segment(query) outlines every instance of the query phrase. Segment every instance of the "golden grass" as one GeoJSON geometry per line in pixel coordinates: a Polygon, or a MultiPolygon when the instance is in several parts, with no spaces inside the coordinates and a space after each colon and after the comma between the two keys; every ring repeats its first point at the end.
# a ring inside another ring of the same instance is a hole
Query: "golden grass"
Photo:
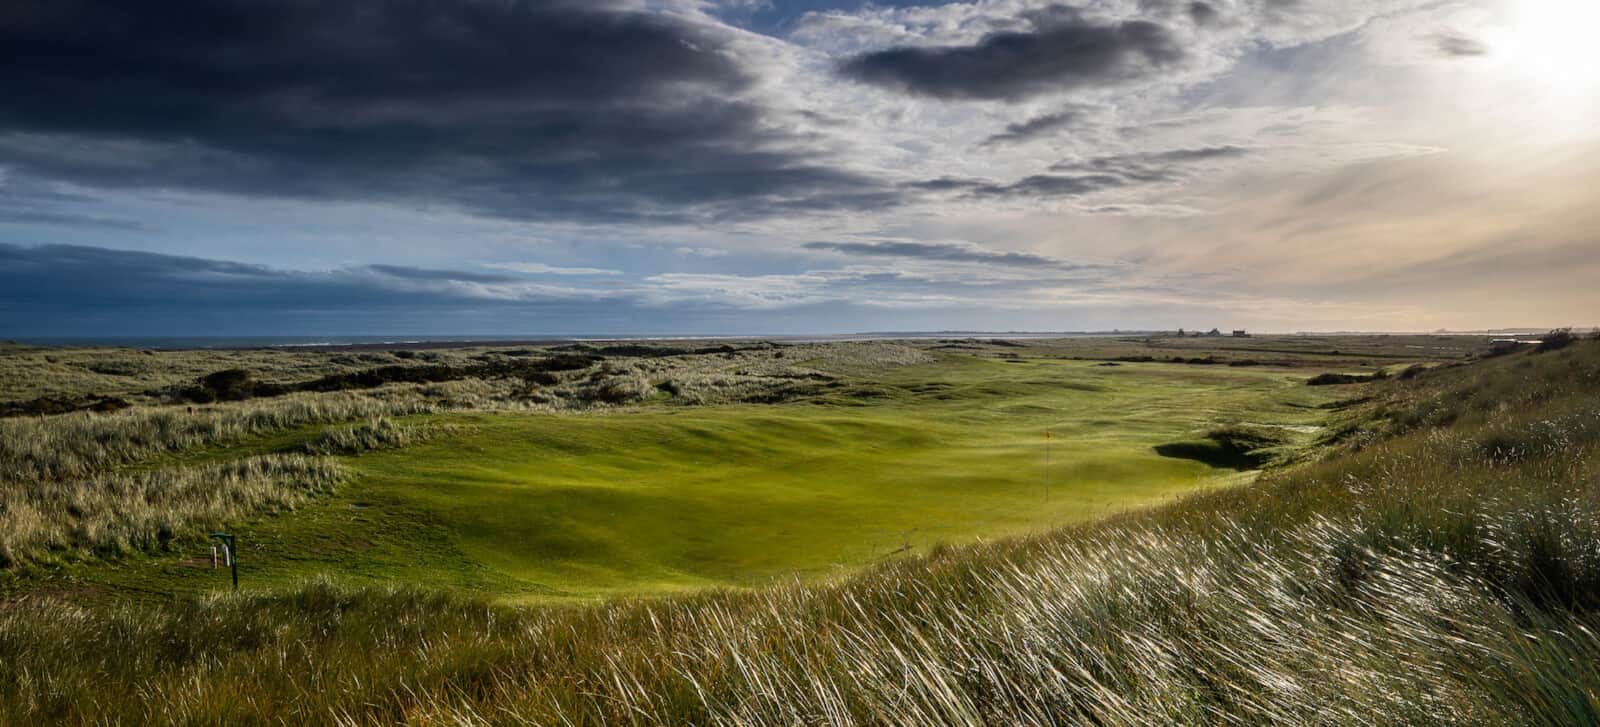
{"type": "Polygon", "coordinates": [[[48,559],[55,556],[85,552],[111,554],[166,546],[172,539],[242,515],[292,508],[333,488],[346,474],[333,461],[290,455],[272,455],[215,464],[124,474],[108,474],[0,488],[0,566],[48,559]]]}

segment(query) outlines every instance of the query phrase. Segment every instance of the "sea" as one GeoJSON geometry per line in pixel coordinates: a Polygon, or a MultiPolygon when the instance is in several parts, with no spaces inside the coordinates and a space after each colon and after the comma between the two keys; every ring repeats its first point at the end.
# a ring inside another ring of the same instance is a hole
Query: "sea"
{"type": "Polygon", "coordinates": [[[161,350],[299,348],[361,348],[398,347],[438,348],[474,345],[542,345],[568,343],[704,341],[736,341],[763,340],[794,343],[959,338],[978,338],[1015,340],[1139,334],[1131,331],[1096,332],[936,331],[932,332],[881,332],[771,335],[751,334],[729,335],[723,334],[636,335],[576,334],[428,335],[262,336],[71,336],[14,338],[16,342],[52,346],[102,346],[161,350]]]}

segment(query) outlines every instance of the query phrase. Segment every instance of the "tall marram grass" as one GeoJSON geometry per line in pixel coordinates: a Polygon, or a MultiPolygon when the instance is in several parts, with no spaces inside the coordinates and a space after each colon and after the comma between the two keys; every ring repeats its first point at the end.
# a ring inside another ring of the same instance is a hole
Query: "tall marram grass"
{"type": "Polygon", "coordinates": [[[216,464],[124,474],[109,474],[0,487],[0,568],[61,554],[90,552],[103,555],[157,548],[186,533],[241,516],[296,507],[317,495],[327,493],[344,478],[344,470],[332,461],[292,455],[269,455],[216,464]]]}
{"type": "Polygon", "coordinates": [[[1383,384],[1366,415],[1405,426],[1372,425],[1331,458],[1167,506],[1029,538],[948,548],[888,563],[836,582],[583,606],[509,608],[465,596],[406,589],[351,589],[320,580],[286,592],[216,596],[157,605],[120,602],[78,605],[43,597],[0,606],[0,723],[733,725],[1228,724],[1595,724],[1600,712],[1600,388],[1574,384],[1600,369],[1600,343],[1554,353],[1515,357],[1383,384]],[[1518,442],[1513,457],[1489,440],[1518,442]],[[1500,407],[1495,398],[1540,405],[1500,407]]]}
{"type": "Polygon", "coordinates": [[[299,426],[431,412],[438,408],[434,403],[407,397],[381,398],[368,394],[302,394],[275,399],[205,407],[191,413],[186,407],[159,407],[139,408],[113,414],[79,413],[44,417],[0,419],[0,486],[9,487],[24,483],[90,476],[117,466],[138,462],[159,454],[234,441],[299,426]]]}
{"type": "Polygon", "coordinates": [[[305,453],[313,455],[354,455],[372,451],[402,447],[425,440],[435,433],[439,426],[399,424],[386,417],[379,417],[351,426],[331,427],[300,447],[305,453]]]}

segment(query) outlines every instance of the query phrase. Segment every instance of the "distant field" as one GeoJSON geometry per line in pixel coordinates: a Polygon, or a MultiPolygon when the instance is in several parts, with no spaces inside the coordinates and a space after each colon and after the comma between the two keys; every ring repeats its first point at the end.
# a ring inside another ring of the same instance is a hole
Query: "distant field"
{"type": "MultiPolygon", "coordinates": [[[[947,354],[935,363],[898,367],[834,403],[637,409],[600,414],[459,413],[413,417],[401,421],[449,428],[447,433],[409,447],[344,458],[356,477],[331,497],[284,515],[238,523],[247,584],[276,586],[320,572],[360,582],[396,581],[457,586],[515,599],[656,593],[712,586],[749,586],[788,575],[820,576],[940,544],[1010,535],[1086,519],[1251,476],[1156,454],[1152,448],[1231,423],[1272,426],[1301,441],[1327,412],[1315,407],[1337,397],[1330,389],[1305,387],[1299,374],[1263,369],[1137,363],[1116,367],[1062,360],[1011,361],[947,354]],[[1045,430],[1052,433],[1046,501],[1045,430]]],[[[223,581],[196,552],[132,556],[118,567],[74,566],[65,571],[81,582],[157,593],[216,589],[223,581]]],[[[206,461],[293,448],[318,430],[306,428],[188,457],[206,461]]]]}

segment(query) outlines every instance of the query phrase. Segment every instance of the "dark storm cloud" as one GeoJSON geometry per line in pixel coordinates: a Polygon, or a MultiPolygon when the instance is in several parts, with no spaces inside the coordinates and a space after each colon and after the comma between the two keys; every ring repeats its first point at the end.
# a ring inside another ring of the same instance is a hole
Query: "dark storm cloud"
{"type": "Polygon", "coordinates": [[[874,181],[832,168],[772,129],[764,110],[745,98],[753,77],[732,58],[724,29],[675,16],[621,8],[617,3],[556,0],[281,0],[190,0],[130,4],[111,0],[13,0],[0,9],[0,72],[8,101],[0,105],[0,164],[24,174],[100,187],[179,189],[300,198],[373,199],[440,203],[511,218],[574,218],[586,221],[753,214],[766,203],[796,209],[845,207],[853,196],[884,193],[874,181]]]}
{"type": "Polygon", "coordinates": [[[949,262],[977,263],[1019,267],[1074,267],[1054,258],[1026,253],[993,251],[973,245],[900,241],[885,241],[881,242],[814,242],[803,245],[806,249],[827,251],[856,256],[905,258],[949,262]]]}
{"type": "Polygon", "coordinates": [[[1207,26],[1217,21],[1220,17],[1220,13],[1216,10],[1214,6],[1206,2],[1191,2],[1188,7],[1187,11],[1192,21],[1196,24],[1202,26],[1207,26]]]}
{"type": "Polygon", "coordinates": [[[1185,60],[1184,48],[1168,28],[1158,23],[1141,20],[1102,22],[1087,18],[1075,10],[1054,5],[1051,9],[1030,14],[1032,30],[994,33],[969,46],[904,47],[867,53],[850,58],[839,69],[846,78],[917,95],[948,99],[1016,100],[1036,95],[1082,87],[1105,86],[1146,78],[1185,60]]]}
{"type": "Polygon", "coordinates": [[[1080,161],[1064,162],[1053,165],[1050,174],[1032,175],[1010,183],[968,178],[948,177],[908,183],[904,188],[911,192],[929,194],[958,194],[976,198],[1002,199],[1019,198],[1068,198],[1141,185],[1170,183],[1191,176],[1199,165],[1243,157],[1252,153],[1250,149],[1232,146],[1218,146],[1164,151],[1103,156],[1080,161]]]}
{"type": "Polygon", "coordinates": [[[1087,172],[1116,175],[1132,182],[1160,182],[1173,181],[1188,175],[1193,165],[1209,162],[1240,158],[1251,153],[1249,149],[1233,146],[1219,146],[1175,150],[1103,156],[1081,161],[1059,163],[1050,167],[1054,172],[1087,172]]]}
{"type": "Polygon", "coordinates": [[[1073,125],[1083,118],[1083,113],[1078,111],[1066,111],[1037,117],[1021,122],[1009,124],[1004,132],[990,136],[983,145],[993,145],[1009,143],[1020,143],[1056,133],[1073,125]]]}
{"type": "Polygon", "coordinates": [[[973,198],[994,199],[1027,198],[1059,198],[1080,196],[1130,185],[1130,181],[1122,176],[1102,174],[1063,175],[1044,174],[1030,176],[1011,183],[1002,183],[980,179],[944,178],[911,183],[906,188],[919,192],[930,193],[953,193],[973,198]]]}
{"type": "Polygon", "coordinates": [[[1467,58],[1484,56],[1490,54],[1491,49],[1486,43],[1466,35],[1453,31],[1443,31],[1431,35],[1428,39],[1434,51],[1440,55],[1449,58],[1467,58]]]}
{"type": "Polygon", "coordinates": [[[1073,197],[1126,186],[1130,183],[1128,179],[1117,175],[1101,174],[1083,175],[1033,175],[1007,185],[983,185],[974,189],[974,193],[980,196],[997,197],[1031,197],[1050,198],[1073,197]]]}
{"type": "Polygon", "coordinates": [[[918,192],[941,193],[970,191],[978,187],[984,186],[989,183],[979,180],[954,177],[941,177],[941,178],[911,182],[905,185],[907,189],[918,192]]]}

